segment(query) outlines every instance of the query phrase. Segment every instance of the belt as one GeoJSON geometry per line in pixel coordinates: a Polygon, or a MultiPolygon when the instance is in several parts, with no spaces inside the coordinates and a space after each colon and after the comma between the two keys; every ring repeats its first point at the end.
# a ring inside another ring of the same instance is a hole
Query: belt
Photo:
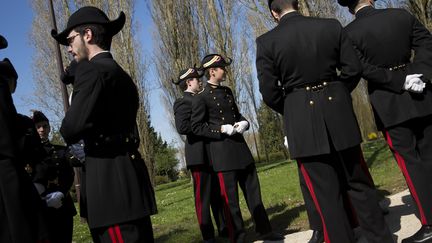
{"type": "Polygon", "coordinates": [[[291,89],[294,91],[303,90],[312,92],[316,92],[322,90],[328,86],[330,84],[331,80],[324,80],[317,82],[313,82],[300,85],[296,86],[293,88],[291,89]]]}
{"type": "Polygon", "coordinates": [[[388,70],[393,71],[401,69],[406,67],[408,65],[406,64],[400,64],[402,65],[398,65],[388,68],[388,70]]]}
{"type": "Polygon", "coordinates": [[[116,149],[125,150],[132,150],[138,148],[139,142],[139,138],[135,137],[134,135],[126,134],[108,135],[100,134],[99,136],[91,138],[85,141],[85,149],[88,150],[92,150],[97,149],[95,150],[104,149],[111,149],[118,150],[116,149]]]}

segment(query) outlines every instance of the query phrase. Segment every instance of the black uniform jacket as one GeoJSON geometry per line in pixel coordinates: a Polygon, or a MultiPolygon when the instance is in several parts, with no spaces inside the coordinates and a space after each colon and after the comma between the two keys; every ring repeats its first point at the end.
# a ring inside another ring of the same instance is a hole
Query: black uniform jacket
{"type": "Polygon", "coordinates": [[[63,205],[59,209],[49,208],[49,212],[64,216],[69,217],[76,215],[76,210],[71,196],[69,192],[72,186],[74,179],[74,172],[71,163],[71,156],[67,152],[67,148],[64,146],[51,144],[48,140],[43,145],[47,155],[43,162],[37,167],[37,171],[34,176],[33,181],[41,184],[45,186],[46,190],[42,197],[50,193],[58,191],[64,193],[63,205]]]}
{"type": "Polygon", "coordinates": [[[23,166],[24,162],[20,160],[22,154],[30,155],[29,151],[22,147],[23,136],[26,132],[20,130],[19,122],[22,117],[17,114],[7,83],[3,81],[0,73],[0,159],[0,224],[2,229],[0,231],[0,242],[35,242],[41,239],[47,239],[47,231],[45,227],[43,215],[44,206],[39,196],[23,166]]]}
{"type": "Polygon", "coordinates": [[[89,61],[82,61],[77,65],[71,105],[62,123],[60,131],[65,140],[69,145],[83,139],[86,153],[85,164],[86,176],[84,185],[86,194],[88,214],[88,221],[90,228],[104,227],[141,218],[156,213],[156,205],[153,191],[146,166],[138,152],[139,138],[136,125],[136,116],[139,103],[137,89],[129,75],[114,61],[110,53],[104,52],[96,55],[89,61]]]}
{"type": "Polygon", "coordinates": [[[215,171],[226,171],[243,169],[255,162],[242,134],[235,134],[231,136],[220,133],[221,125],[228,124],[234,125],[237,122],[246,120],[239,112],[232,92],[230,88],[223,86],[215,86],[207,84],[205,89],[193,99],[192,106],[191,124],[193,133],[199,136],[205,137],[209,148],[211,162],[215,171]]]}
{"type": "Polygon", "coordinates": [[[186,163],[187,167],[191,166],[196,165],[208,164],[208,159],[205,150],[204,138],[196,135],[192,133],[191,123],[192,103],[195,94],[190,92],[184,92],[184,96],[176,100],[173,107],[174,111],[175,121],[176,128],[179,134],[186,135],[185,149],[185,153],[186,163]]]}
{"type": "Polygon", "coordinates": [[[361,136],[355,115],[354,115],[350,93],[358,83],[361,73],[360,64],[355,52],[342,27],[337,20],[305,17],[296,12],[291,12],[282,17],[278,25],[272,30],[257,38],[257,56],[256,62],[260,91],[266,104],[270,107],[284,116],[284,124],[288,140],[290,153],[293,158],[311,156],[330,153],[330,138],[337,151],[357,145],[361,142],[361,136]],[[336,69],[340,70],[340,75],[337,75],[336,69]]]}
{"type": "Polygon", "coordinates": [[[363,76],[368,82],[368,88],[371,102],[375,112],[377,124],[380,128],[392,126],[416,117],[420,117],[432,114],[432,92],[429,86],[421,95],[402,90],[406,75],[419,73],[429,80],[432,76],[432,37],[428,30],[414,17],[406,11],[401,9],[375,9],[371,7],[365,7],[357,12],[355,20],[346,27],[348,35],[359,52],[363,66],[363,76]],[[410,60],[413,49],[416,55],[410,64],[410,60]]]}

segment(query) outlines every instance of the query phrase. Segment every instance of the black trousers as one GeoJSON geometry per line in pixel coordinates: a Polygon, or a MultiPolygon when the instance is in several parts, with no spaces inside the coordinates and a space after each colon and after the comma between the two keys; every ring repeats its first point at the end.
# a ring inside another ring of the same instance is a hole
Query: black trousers
{"type": "Polygon", "coordinates": [[[384,220],[384,218],[379,207],[375,188],[369,176],[365,172],[361,164],[363,159],[362,152],[360,146],[356,146],[352,148],[337,152],[333,150],[330,154],[302,158],[297,160],[299,168],[318,212],[323,226],[324,235],[326,243],[345,243],[354,242],[354,237],[349,218],[345,209],[343,195],[346,190],[352,205],[357,213],[358,223],[362,228],[368,241],[372,243],[382,243],[393,242],[392,236],[384,220]],[[346,182],[346,185],[342,185],[341,180],[346,182]]]}
{"type": "MultiPolygon", "coordinates": [[[[310,229],[316,231],[323,231],[323,228],[321,220],[320,215],[314,203],[303,176],[302,175],[300,170],[298,170],[299,174],[300,188],[302,193],[309,222],[310,229]]],[[[348,187],[346,180],[342,173],[339,178],[340,179],[340,183],[344,189],[342,192],[342,196],[344,208],[347,215],[349,219],[350,224],[352,228],[356,228],[358,225],[358,220],[357,215],[349,197],[346,191],[348,187]]],[[[361,166],[367,176],[371,181],[375,185],[366,163],[363,156],[360,161],[361,166]]]]}
{"type": "Polygon", "coordinates": [[[432,174],[432,116],[418,118],[411,120],[390,128],[384,131],[384,135],[390,148],[393,153],[404,176],[409,189],[417,207],[422,225],[432,225],[432,181],[430,177],[432,174]]]}
{"type": "Polygon", "coordinates": [[[73,215],[70,214],[58,213],[54,211],[55,209],[50,208],[46,214],[47,220],[47,224],[49,232],[50,238],[50,243],[71,243],[73,234],[73,215]]]}
{"type": "Polygon", "coordinates": [[[199,166],[191,166],[190,170],[191,170],[193,180],[195,204],[195,208],[196,214],[203,239],[206,240],[211,239],[215,237],[213,224],[210,211],[212,211],[213,215],[219,234],[226,230],[225,220],[223,213],[223,202],[220,193],[219,183],[217,174],[213,171],[212,167],[205,165],[199,166]]]}
{"type": "Polygon", "coordinates": [[[244,229],[244,225],[239,204],[238,185],[239,185],[243,192],[249,211],[250,212],[255,225],[255,231],[260,234],[265,234],[271,232],[272,230],[266,211],[262,202],[259,181],[256,170],[255,165],[253,164],[242,170],[228,171],[218,172],[219,181],[221,189],[221,194],[224,201],[224,210],[226,222],[231,242],[244,242],[245,233],[244,229]]]}
{"type": "Polygon", "coordinates": [[[152,226],[150,216],[141,219],[119,224],[106,227],[91,229],[90,230],[92,237],[94,243],[153,243],[154,241],[152,226]]]}

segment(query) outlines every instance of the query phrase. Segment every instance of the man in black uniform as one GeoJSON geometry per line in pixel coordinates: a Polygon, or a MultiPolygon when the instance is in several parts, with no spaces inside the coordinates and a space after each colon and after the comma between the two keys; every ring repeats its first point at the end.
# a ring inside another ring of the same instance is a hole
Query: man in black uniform
{"type": "Polygon", "coordinates": [[[257,38],[257,57],[256,61],[260,91],[266,104],[284,116],[284,123],[291,155],[297,162],[322,221],[325,241],[345,243],[354,241],[354,235],[343,207],[342,192],[346,190],[356,211],[361,226],[369,242],[394,242],[380,210],[374,187],[367,175],[361,167],[362,153],[360,146],[361,135],[353,109],[350,93],[359,82],[361,71],[357,56],[341,25],[337,20],[305,17],[297,12],[298,4],[297,0],[269,0],[269,7],[279,26],[257,38]],[[344,188],[340,180],[345,180],[348,188],[344,188]],[[339,69],[340,75],[336,74],[339,69]]]}
{"type": "Polygon", "coordinates": [[[430,33],[414,16],[402,9],[374,9],[374,0],[339,0],[340,5],[349,7],[351,13],[355,14],[356,19],[346,27],[347,33],[353,44],[358,50],[363,67],[363,76],[368,82],[368,90],[377,125],[383,132],[389,146],[392,151],[405,178],[419,213],[422,227],[417,233],[402,242],[432,242],[432,182],[430,178],[432,171],[432,90],[422,81],[432,78],[432,37],[430,33]],[[412,51],[414,51],[414,60],[410,62],[412,51]]]}
{"type": "Polygon", "coordinates": [[[220,235],[227,234],[223,217],[222,204],[220,193],[220,189],[217,174],[214,172],[209,160],[205,149],[204,138],[197,136],[192,133],[191,125],[192,101],[195,95],[202,91],[202,81],[199,79],[204,75],[194,67],[181,71],[179,79],[175,84],[180,86],[184,90],[183,97],[176,100],[174,104],[174,112],[176,128],[179,134],[186,135],[185,148],[185,155],[187,168],[191,170],[194,187],[195,207],[198,221],[204,242],[215,242],[214,230],[211,217],[210,206],[220,235]]]}
{"type": "Polygon", "coordinates": [[[34,176],[33,181],[42,185],[41,195],[46,201],[48,208],[46,214],[51,243],[69,243],[72,241],[73,229],[73,216],[76,215],[76,210],[71,196],[69,192],[74,180],[74,173],[71,165],[73,158],[67,151],[66,146],[56,145],[52,144],[49,140],[49,136],[51,129],[48,118],[42,112],[34,110],[32,118],[35,126],[48,157],[38,166],[39,168],[34,176]]]}
{"type": "Polygon", "coordinates": [[[125,22],[125,16],[122,11],[118,19],[110,21],[104,12],[94,7],[83,7],[72,14],[68,21],[66,29],[60,33],[53,31],[52,36],[61,44],[68,46],[68,50],[78,63],[76,67],[72,103],[63,120],[60,131],[65,140],[69,144],[75,143],[82,139],[85,145],[85,155],[86,184],[85,186],[88,222],[94,242],[154,242],[150,215],[157,213],[153,190],[146,166],[138,151],[139,137],[136,121],[136,117],[139,104],[137,88],[131,78],[113,59],[109,51],[113,36],[120,31],[125,22]]]}
{"type": "MultiPolygon", "coordinates": [[[[22,159],[22,154],[30,154],[22,145],[27,131],[20,126],[22,119],[18,115],[14,106],[11,94],[15,91],[18,76],[13,66],[8,59],[4,59],[0,64],[0,128],[1,132],[0,141],[0,236],[0,242],[44,242],[48,237],[47,232],[43,230],[44,224],[42,216],[43,206],[42,201],[39,196],[28,175],[24,169],[25,163],[22,159]]],[[[0,49],[7,48],[7,41],[0,35],[0,49]]]]}
{"type": "Polygon", "coordinates": [[[224,202],[225,217],[227,224],[229,234],[232,242],[244,242],[245,238],[244,225],[238,199],[238,183],[242,189],[250,212],[256,227],[255,230],[263,240],[282,240],[283,236],[273,233],[268,217],[261,199],[260,187],[258,178],[252,155],[244,139],[242,134],[249,128],[249,124],[244,117],[240,114],[231,89],[220,84],[225,80],[226,73],[225,67],[230,65],[231,61],[227,62],[221,55],[216,54],[206,55],[202,61],[202,68],[205,70],[208,81],[205,90],[198,95],[193,99],[191,120],[193,133],[199,136],[207,138],[209,155],[214,170],[218,175],[221,190],[221,194],[224,202]]]}

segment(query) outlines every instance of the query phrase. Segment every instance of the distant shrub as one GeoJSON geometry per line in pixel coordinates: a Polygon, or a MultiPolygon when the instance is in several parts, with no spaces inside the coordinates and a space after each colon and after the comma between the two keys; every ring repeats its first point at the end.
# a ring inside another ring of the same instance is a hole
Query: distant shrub
{"type": "Polygon", "coordinates": [[[155,175],[155,184],[158,185],[165,184],[171,182],[168,176],[161,176],[157,175],[156,177],[155,175]]]}

